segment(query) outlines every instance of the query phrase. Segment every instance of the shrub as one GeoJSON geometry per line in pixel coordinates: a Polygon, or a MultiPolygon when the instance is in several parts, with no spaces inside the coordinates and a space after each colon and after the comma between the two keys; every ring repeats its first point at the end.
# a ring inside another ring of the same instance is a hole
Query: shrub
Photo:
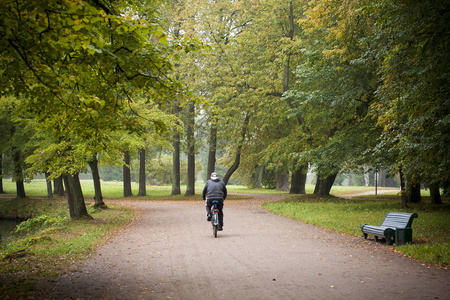
{"type": "Polygon", "coordinates": [[[50,217],[46,215],[42,215],[35,218],[29,219],[19,224],[14,232],[19,234],[29,232],[48,227],[55,226],[59,226],[61,225],[68,220],[68,218],[59,216],[54,217],[50,217]]]}

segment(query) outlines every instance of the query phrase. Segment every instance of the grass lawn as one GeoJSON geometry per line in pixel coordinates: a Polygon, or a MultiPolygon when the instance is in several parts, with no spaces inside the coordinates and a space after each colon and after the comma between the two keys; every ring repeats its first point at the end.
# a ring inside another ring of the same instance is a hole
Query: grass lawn
{"type": "MultiPolygon", "coordinates": [[[[181,199],[187,199],[184,195],[187,186],[181,186],[182,195],[178,196],[171,196],[172,187],[167,185],[163,186],[153,186],[147,186],[147,196],[143,197],[133,197],[139,199],[181,199]]],[[[105,199],[114,199],[123,198],[123,186],[121,182],[111,181],[110,182],[102,181],[102,194],[105,199]]],[[[228,193],[235,194],[264,194],[285,195],[289,193],[270,189],[250,189],[244,186],[236,185],[227,185],[228,193]]],[[[46,195],[47,193],[45,180],[36,179],[29,183],[25,183],[25,187],[26,195],[30,197],[41,197],[46,195]]],[[[330,194],[337,195],[344,195],[375,191],[375,187],[349,186],[333,186],[330,194]]],[[[80,180],[85,198],[94,198],[94,188],[91,180],[80,180]]],[[[5,193],[3,196],[15,197],[16,188],[15,183],[10,180],[5,179],[3,182],[5,193]]],[[[190,198],[194,199],[201,199],[201,195],[204,185],[202,182],[197,182],[195,188],[196,194],[190,198]]],[[[138,195],[138,184],[132,181],[132,190],[134,195],[138,195]]],[[[312,194],[314,190],[314,185],[306,184],[306,190],[307,194],[312,194]]],[[[379,191],[386,190],[394,190],[397,188],[378,188],[379,191]]],[[[424,195],[427,195],[426,190],[424,195]]]]}
{"type": "Polygon", "coordinates": [[[425,262],[448,266],[450,262],[450,219],[450,199],[445,199],[443,205],[434,205],[430,203],[428,197],[424,197],[423,202],[418,204],[410,204],[409,210],[401,207],[400,197],[395,195],[384,195],[365,197],[360,197],[356,200],[351,200],[334,197],[321,197],[310,195],[302,195],[287,198],[279,202],[273,203],[266,203],[262,206],[272,212],[297,220],[323,227],[354,236],[362,236],[361,225],[366,224],[379,225],[388,211],[402,212],[416,212],[419,217],[413,221],[413,243],[409,245],[397,246],[396,250],[408,256],[425,262]]]}

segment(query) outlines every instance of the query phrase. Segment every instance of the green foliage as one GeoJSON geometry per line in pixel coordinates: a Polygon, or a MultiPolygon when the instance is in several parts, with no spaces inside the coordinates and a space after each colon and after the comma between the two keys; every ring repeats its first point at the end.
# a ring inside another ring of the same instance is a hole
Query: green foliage
{"type": "Polygon", "coordinates": [[[42,229],[54,226],[60,226],[67,222],[69,218],[60,216],[51,217],[47,215],[42,215],[37,217],[36,217],[20,223],[17,227],[15,231],[15,233],[21,234],[24,233],[42,229]]]}
{"type": "Polygon", "coordinates": [[[262,186],[266,188],[267,189],[274,189],[278,186],[277,185],[276,171],[269,169],[265,169],[263,174],[262,181],[262,186]]]}
{"type": "Polygon", "coordinates": [[[408,177],[429,182],[438,182],[448,178],[450,152],[449,111],[450,103],[449,90],[445,88],[450,83],[448,74],[450,67],[450,38],[448,34],[450,29],[448,19],[450,15],[448,1],[385,1],[371,5],[373,13],[379,14],[379,25],[377,35],[370,37],[378,44],[377,49],[381,57],[379,74],[383,80],[378,92],[380,102],[374,109],[374,114],[385,129],[375,153],[382,155],[387,152],[394,156],[393,160],[398,164],[404,166],[405,173],[408,177]]]}
{"type": "MultiPolygon", "coordinates": [[[[167,185],[172,183],[172,157],[165,154],[161,154],[154,158],[149,159],[146,163],[146,171],[148,178],[148,183],[151,185],[167,185]]],[[[181,183],[186,185],[187,181],[187,162],[183,160],[180,167],[181,171],[181,183]]],[[[203,170],[203,166],[200,161],[196,161],[195,166],[196,170],[195,171],[196,176],[203,170]]]]}
{"type": "Polygon", "coordinates": [[[130,0],[106,4],[95,1],[46,1],[23,0],[15,2],[1,2],[0,7],[2,18],[0,43],[1,88],[2,95],[12,95],[20,99],[12,111],[39,131],[33,141],[40,149],[27,159],[33,165],[29,172],[49,171],[54,177],[64,173],[76,173],[84,170],[89,159],[94,155],[100,154],[105,163],[115,163],[119,161],[118,149],[126,148],[129,144],[123,137],[131,133],[131,139],[144,135],[147,131],[158,132],[166,131],[172,118],[161,112],[157,106],[162,102],[166,102],[170,95],[184,93],[184,87],[169,76],[179,51],[188,52],[199,48],[199,43],[195,39],[168,40],[162,26],[163,22],[157,9],[159,2],[145,2],[130,0]]]}

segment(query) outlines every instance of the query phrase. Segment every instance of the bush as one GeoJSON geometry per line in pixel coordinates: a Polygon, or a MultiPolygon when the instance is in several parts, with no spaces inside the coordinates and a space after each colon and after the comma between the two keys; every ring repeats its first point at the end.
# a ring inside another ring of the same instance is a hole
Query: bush
{"type": "Polygon", "coordinates": [[[59,226],[61,225],[68,220],[68,218],[59,216],[55,217],[50,217],[46,215],[42,215],[35,218],[29,219],[19,224],[14,232],[19,234],[33,231],[53,226],[59,226]]]}

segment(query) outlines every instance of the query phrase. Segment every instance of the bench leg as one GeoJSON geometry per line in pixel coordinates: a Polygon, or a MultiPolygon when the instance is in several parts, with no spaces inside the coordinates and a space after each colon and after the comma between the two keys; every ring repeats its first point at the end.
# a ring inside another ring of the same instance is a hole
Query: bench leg
{"type": "Polygon", "coordinates": [[[374,236],[376,241],[377,243],[378,241],[378,236],[374,236]]]}
{"type": "Polygon", "coordinates": [[[368,237],[368,234],[364,233],[363,234],[365,239],[369,238],[368,237]]]}
{"type": "Polygon", "coordinates": [[[389,245],[393,237],[394,236],[388,236],[384,237],[386,238],[386,245],[389,245]]]}

